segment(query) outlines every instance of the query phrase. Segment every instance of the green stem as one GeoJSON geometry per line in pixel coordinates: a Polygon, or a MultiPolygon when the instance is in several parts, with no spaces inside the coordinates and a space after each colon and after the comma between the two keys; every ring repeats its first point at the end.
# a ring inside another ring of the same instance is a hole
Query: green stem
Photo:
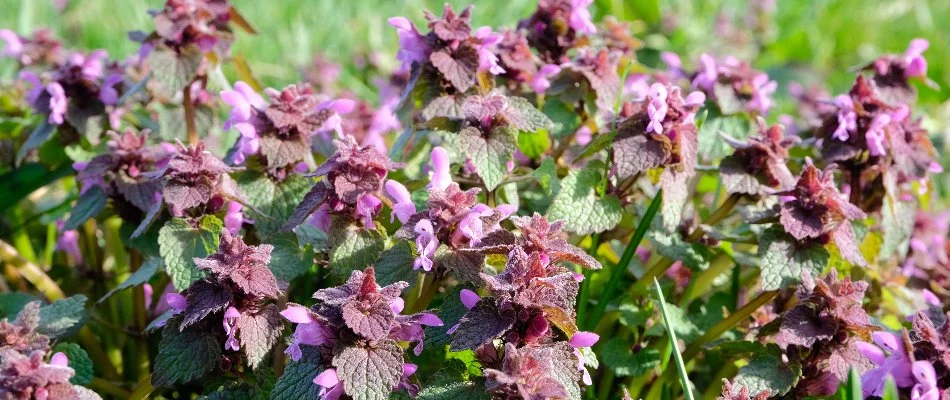
{"type": "Polygon", "coordinates": [[[108,394],[120,398],[129,398],[130,392],[109,381],[94,376],[89,386],[100,394],[108,394]]]}
{"type": "Polygon", "coordinates": [[[610,277],[593,313],[586,321],[586,326],[590,327],[595,326],[603,315],[609,302],[612,300],[612,296],[620,281],[636,253],[636,251],[646,234],[662,203],[662,191],[658,191],[648,207],[648,208],[627,245],[617,265],[612,268],[610,277]]]}
{"type": "MultiPolygon", "coordinates": [[[[30,262],[36,262],[37,258],[27,233],[27,229],[19,229],[11,233],[12,243],[21,257],[30,262]]],[[[21,210],[17,208],[11,215],[11,225],[20,226],[22,219],[21,210]]]]}
{"type": "MultiPolygon", "coordinates": [[[[580,289],[577,313],[577,321],[584,321],[589,304],[589,300],[591,289],[592,272],[588,270],[583,270],[584,279],[581,283],[581,289],[580,289]]],[[[588,252],[592,257],[596,258],[598,249],[601,241],[601,233],[596,233],[591,236],[591,244],[588,252]]]]}
{"type": "MultiPolygon", "coordinates": [[[[133,309],[133,322],[136,332],[143,332],[147,324],[147,311],[145,305],[145,298],[144,285],[139,285],[134,287],[132,291],[133,309]]],[[[136,343],[135,359],[135,365],[137,373],[136,378],[149,377],[149,354],[147,338],[143,335],[134,339],[136,343]]],[[[132,250],[130,256],[130,269],[133,273],[141,267],[143,260],[142,254],[135,250],[132,250]]]]}
{"type": "Polygon", "coordinates": [[[17,249],[0,239],[0,258],[8,265],[16,266],[19,274],[32,284],[51,301],[54,301],[65,297],[65,293],[41,268],[18,253],[17,249]]]}
{"type": "Polygon", "coordinates": [[[695,357],[701,351],[704,344],[714,340],[752,314],[756,310],[773,299],[778,294],[777,290],[761,292],[757,297],[712,327],[700,338],[689,345],[683,354],[683,360],[688,361],[695,357]]]}
{"type": "Polygon", "coordinates": [[[130,400],[142,400],[147,399],[150,394],[155,390],[152,385],[150,376],[147,376],[140,381],[133,390],[131,394],[127,398],[130,400]]]}

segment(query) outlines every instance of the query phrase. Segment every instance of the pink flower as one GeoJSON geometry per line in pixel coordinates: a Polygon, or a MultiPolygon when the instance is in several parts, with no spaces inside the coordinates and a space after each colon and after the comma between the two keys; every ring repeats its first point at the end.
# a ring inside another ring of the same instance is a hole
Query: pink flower
{"type": "Polygon", "coordinates": [[[559,74],[561,70],[560,66],[553,64],[544,64],[532,78],[530,82],[530,85],[533,91],[538,94],[543,94],[551,85],[549,79],[559,74]]]}
{"type": "Polygon", "coordinates": [[[343,386],[335,369],[331,368],[325,370],[316,376],[312,382],[321,387],[319,394],[320,396],[320,400],[336,400],[340,398],[344,392],[343,386]]]}
{"type": "Polygon", "coordinates": [[[926,60],[921,54],[929,48],[929,40],[918,38],[911,41],[907,50],[904,55],[904,61],[906,65],[904,73],[907,78],[917,77],[926,78],[928,65],[926,60]]]}
{"type": "Polygon", "coordinates": [[[225,312],[223,322],[224,331],[229,336],[224,345],[225,350],[239,351],[239,345],[235,336],[236,334],[236,327],[237,319],[241,317],[241,312],[231,305],[225,312]]]}
{"type": "Polygon", "coordinates": [[[109,105],[113,105],[117,103],[119,98],[115,86],[123,81],[123,78],[121,74],[113,73],[106,77],[100,89],[99,97],[103,104],[109,105]]]}
{"type": "Polygon", "coordinates": [[[96,50],[88,54],[88,56],[78,52],[71,55],[68,60],[69,64],[74,67],[80,67],[83,76],[90,80],[97,80],[102,76],[104,69],[104,63],[108,58],[108,53],[104,50],[96,50]]]}
{"type": "MultiPolygon", "coordinates": [[[[56,249],[63,251],[76,263],[82,263],[83,261],[78,242],[79,236],[77,230],[65,230],[60,233],[60,236],[57,240],[56,249]]],[[[62,231],[63,222],[60,220],[57,224],[62,231]]]]}
{"type": "Polygon", "coordinates": [[[53,366],[66,368],[68,365],[68,357],[65,353],[61,352],[56,352],[51,358],[49,364],[53,366]]]}
{"type": "Polygon", "coordinates": [[[342,123],[342,119],[341,114],[347,114],[353,110],[356,106],[355,100],[347,99],[339,99],[326,101],[317,106],[317,110],[331,109],[335,113],[328,118],[327,118],[317,130],[317,132],[325,132],[334,131],[341,137],[343,136],[342,123]]]}
{"type": "Polygon", "coordinates": [[[933,365],[928,361],[915,361],[912,366],[912,372],[917,383],[911,388],[911,400],[939,400],[941,397],[940,390],[937,386],[936,374],[933,365]]]}
{"type": "Polygon", "coordinates": [[[590,35],[594,34],[598,31],[592,20],[592,17],[588,8],[593,2],[593,0],[570,0],[573,7],[569,19],[570,27],[579,33],[590,35]]]}
{"type": "Polygon", "coordinates": [[[425,41],[411,21],[404,17],[393,17],[388,19],[389,24],[396,27],[399,40],[399,49],[397,55],[397,59],[403,62],[403,68],[410,68],[414,62],[425,62],[428,58],[431,50],[425,41]]]}
{"type": "Polygon", "coordinates": [[[449,171],[450,167],[450,160],[447,151],[441,147],[435,147],[431,153],[431,165],[430,182],[428,186],[429,189],[441,190],[445,190],[453,180],[449,171]]]}
{"type": "Polygon", "coordinates": [[[575,133],[575,139],[578,145],[584,146],[588,144],[592,139],[592,132],[589,126],[583,124],[575,133]]]}
{"type": "Polygon", "coordinates": [[[416,213],[416,209],[415,204],[411,201],[411,196],[405,186],[398,182],[393,180],[388,180],[384,186],[389,197],[393,203],[393,211],[391,217],[391,223],[394,218],[398,218],[404,225],[412,215],[416,213]]]}
{"type": "Polygon", "coordinates": [[[363,224],[366,229],[375,229],[375,225],[374,218],[377,212],[380,210],[382,202],[379,198],[371,194],[367,194],[363,193],[357,198],[356,211],[363,219],[363,224]]]}
{"type": "Polygon", "coordinates": [[[498,64],[499,58],[489,49],[493,46],[501,42],[503,38],[502,34],[492,32],[492,28],[487,25],[476,30],[474,36],[482,42],[477,47],[477,51],[479,59],[479,71],[487,71],[494,75],[499,75],[505,73],[505,70],[498,64]]]}
{"type": "Polygon", "coordinates": [[[239,202],[231,201],[228,205],[227,212],[224,218],[224,223],[225,227],[232,235],[236,235],[240,230],[244,222],[244,216],[242,211],[243,207],[239,202]]]}
{"type": "Polygon", "coordinates": [[[419,256],[414,262],[413,269],[418,269],[422,268],[425,271],[431,271],[433,264],[432,259],[439,245],[439,241],[434,234],[434,229],[430,220],[426,219],[422,219],[415,224],[414,231],[418,235],[415,240],[417,249],[419,256]]]}
{"type": "Polygon", "coordinates": [[[452,240],[455,243],[461,242],[462,238],[468,238],[471,245],[478,245],[480,241],[485,235],[483,228],[484,224],[481,218],[493,215],[494,211],[488,206],[484,204],[477,204],[463,217],[453,235],[452,240]]]}
{"type": "Polygon", "coordinates": [[[57,82],[52,82],[46,85],[46,90],[51,97],[49,101],[50,114],[47,121],[51,124],[58,125],[63,124],[65,115],[67,110],[67,99],[63,87],[57,82]]]}
{"type": "Polygon", "coordinates": [[[891,117],[887,114],[878,114],[872,121],[865,134],[867,145],[872,156],[883,156],[885,153],[884,143],[886,136],[885,127],[891,123],[891,117]]]}
{"type": "Polygon", "coordinates": [[[2,29],[0,32],[0,40],[2,40],[6,43],[4,47],[0,52],[0,56],[9,57],[18,57],[23,52],[24,44],[21,38],[14,32],[8,29],[2,29]]]}
{"type": "Polygon", "coordinates": [[[773,104],[771,96],[777,89],[777,82],[769,79],[768,75],[764,73],[760,73],[753,78],[753,91],[752,98],[749,105],[752,109],[758,111],[759,114],[766,114],[773,104]]]}
{"type": "Polygon", "coordinates": [[[298,361],[302,355],[302,351],[299,345],[306,345],[317,346],[331,343],[333,339],[332,333],[318,320],[308,308],[294,304],[290,304],[287,308],[279,313],[287,320],[297,325],[292,336],[292,342],[285,351],[294,361],[298,361]]]}
{"type": "Polygon", "coordinates": [[[326,233],[329,233],[331,222],[331,215],[329,206],[326,204],[322,204],[312,215],[309,221],[310,224],[320,230],[326,233]]]}
{"type": "Polygon", "coordinates": [[[835,97],[835,103],[838,108],[837,114],[838,126],[831,136],[834,138],[841,141],[847,141],[850,136],[850,132],[854,132],[857,128],[856,115],[851,97],[847,95],[840,95],[835,97]]]}
{"type": "Polygon", "coordinates": [[[578,359],[578,370],[582,372],[583,376],[583,382],[587,385],[592,385],[592,380],[590,375],[585,365],[585,358],[583,354],[579,349],[592,347],[599,339],[599,335],[591,332],[577,331],[569,340],[569,344],[576,349],[574,351],[578,359]]]}
{"type": "Polygon", "coordinates": [[[464,306],[468,309],[472,309],[480,300],[480,296],[472,290],[468,289],[462,289],[460,292],[460,299],[464,306]]]}
{"type": "Polygon", "coordinates": [[[666,64],[672,75],[671,78],[675,80],[686,76],[686,74],[682,68],[682,63],[680,57],[675,53],[668,51],[664,51],[660,53],[660,59],[666,64]]]}
{"type": "Polygon", "coordinates": [[[163,297],[165,303],[173,310],[177,312],[183,312],[187,307],[187,298],[179,293],[173,292],[167,292],[163,297]]]}
{"type": "Polygon", "coordinates": [[[248,155],[255,154],[259,149],[259,135],[253,120],[254,115],[265,108],[266,104],[262,97],[258,94],[245,82],[239,81],[234,84],[234,90],[225,90],[220,93],[221,100],[232,107],[228,118],[224,124],[224,129],[236,129],[241,135],[237,145],[237,150],[234,154],[232,160],[237,164],[242,164],[248,155]]]}
{"type": "Polygon", "coordinates": [[[893,378],[898,387],[903,388],[910,387],[915,383],[911,370],[911,361],[900,337],[890,332],[874,332],[871,337],[877,346],[864,342],[857,342],[857,349],[877,367],[868,371],[862,376],[862,385],[865,396],[882,396],[888,375],[893,378]],[[888,350],[886,355],[882,349],[888,350]]]}
{"type": "Polygon", "coordinates": [[[663,134],[663,127],[662,123],[665,118],[668,111],[667,99],[668,93],[666,87],[662,84],[658,83],[654,83],[650,88],[649,96],[650,100],[647,110],[650,121],[647,127],[647,131],[653,131],[659,134],[663,134]]]}
{"type": "Polygon", "coordinates": [[[695,88],[699,88],[708,92],[712,90],[718,79],[718,73],[715,60],[708,54],[703,53],[700,57],[700,63],[696,75],[693,79],[692,86],[695,88]]]}
{"type": "Polygon", "coordinates": [[[650,91],[650,86],[649,82],[650,76],[646,74],[630,74],[624,83],[623,94],[625,96],[630,96],[630,100],[637,102],[643,101],[648,95],[650,91]]]}

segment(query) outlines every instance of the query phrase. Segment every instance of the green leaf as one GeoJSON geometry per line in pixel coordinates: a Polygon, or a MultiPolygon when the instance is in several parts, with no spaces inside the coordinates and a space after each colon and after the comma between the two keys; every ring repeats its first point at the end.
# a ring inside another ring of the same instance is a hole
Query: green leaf
{"type": "Polygon", "coordinates": [[[841,385],[838,390],[837,395],[838,399],[843,400],[863,400],[864,398],[862,388],[861,376],[854,368],[850,368],[848,378],[844,385],[841,385]]]}
{"type": "Polygon", "coordinates": [[[885,383],[884,391],[883,395],[882,400],[898,400],[900,399],[897,387],[895,382],[892,377],[888,377],[885,383]]]}
{"type": "Polygon", "coordinates": [[[684,242],[677,232],[669,233],[654,231],[651,235],[651,239],[656,246],[657,252],[662,255],[673,260],[679,260],[686,266],[693,270],[704,270],[708,268],[709,264],[704,254],[707,250],[700,244],[684,242]]]}
{"type": "Polygon", "coordinates": [[[538,167],[532,173],[533,177],[538,181],[544,191],[548,194],[557,193],[560,189],[560,182],[558,178],[556,165],[553,159],[549,157],[544,159],[538,167]]]}
{"type": "Polygon", "coordinates": [[[334,356],[332,363],[342,381],[346,393],[355,400],[386,400],[392,390],[398,383],[401,376],[404,361],[403,350],[393,342],[383,341],[372,347],[348,346],[334,356]]]}
{"type": "Polygon", "coordinates": [[[572,171],[561,183],[561,188],[555,197],[547,215],[550,220],[566,220],[565,230],[582,235],[602,232],[611,229],[619,223],[622,215],[622,209],[619,199],[613,195],[607,195],[601,198],[596,191],[596,187],[600,184],[602,168],[598,163],[593,163],[578,171],[572,171]]]}
{"type": "Polygon", "coordinates": [[[37,300],[39,299],[35,296],[27,293],[19,292],[10,292],[6,293],[0,293],[0,319],[8,318],[13,319],[27,303],[37,300]]]}
{"type": "Polygon", "coordinates": [[[882,216],[883,235],[883,243],[877,258],[883,261],[895,256],[902,260],[906,254],[909,247],[909,240],[915,224],[915,215],[917,207],[916,200],[906,201],[893,201],[891,195],[885,195],[883,201],[881,212],[882,216]]]}
{"type": "Polygon", "coordinates": [[[192,80],[196,75],[204,57],[196,46],[189,46],[181,49],[180,52],[161,46],[153,50],[149,55],[146,61],[151,70],[151,78],[159,84],[163,90],[165,95],[170,97],[182,91],[192,80]]]}
{"type": "Polygon", "coordinates": [[[377,282],[381,286],[385,286],[397,282],[404,281],[413,286],[418,276],[418,272],[412,268],[414,260],[417,257],[409,241],[399,240],[390,248],[383,252],[375,265],[376,278],[377,282]]]}
{"type": "Polygon", "coordinates": [[[202,377],[212,370],[217,365],[222,349],[221,344],[211,335],[191,329],[179,332],[179,319],[175,318],[169,321],[163,330],[162,338],[159,344],[159,350],[154,362],[154,370],[152,376],[152,386],[158,387],[190,382],[202,377]]]}
{"type": "Polygon", "coordinates": [[[73,230],[77,228],[88,219],[96,217],[105,207],[107,200],[107,196],[100,186],[94,186],[79,196],[76,203],[64,225],[64,230],[73,230]]]}
{"type": "Polygon", "coordinates": [[[271,261],[269,267],[277,279],[289,282],[294,278],[303,274],[313,265],[314,253],[312,247],[308,245],[299,245],[298,240],[296,235],[292,233],[283,233],[263,238],[265,242],[274,246],[271,256],[271,261]]]}
{"type": "Polygon", "coordinates": [[[441,305],[438,309],[437,314],[440,320],[444,322],[444,326],[429,326],[425,327],[425,348],[443,347],[451,342],[454,337],[446,332],[465,315],[468,310],[460,300],[460,294],[461,290],[467,288],[471,290],[474,287],[468,287],[459,285],[447,293],[441,305]]]}
{"type": "Polygon", "coordinates": [[[709,116],[699,128],[697,140],[698,142],[698,154],[700,159],[710,161],[715,160],[719,160],[732,153],[733,149],[720,136],[720,132],[724,133],[735,139],[743,140],[750,136],[751,132],[751,128],[747,118],[740,116],[719,116],[715,117],[709,116]]]}
{"type": "Polygon", "coordinates": [[[513,155],[517,147],[517,135],[515,131],[503,128],[495,129],[485,138],[478,128],[469,127],[462,130],[456,138],[457,151],[471,160],[478,174],[488,190],[494,190],[504,179],[508,174],[507,163],[513,159],[513,155]]]}
{"type": "Polygon", "coordinates": [[[31,132],[26,141],[20,148],[17,154],[16,163],[19,164],[25,159],[29,152],[37,148],[49,139],[57,126],[49,123],[47,119],[44,116],[40,121],[36,128],[31,132]]]}
{"type": "Polygon", "coordinates": [[[93,363],[87,352],[77,344],[71,343],[58,343],[52,350],[52,354],[60,352],[64,353],[68,359],[68,366],[75,371],[75,375],[70,379],[70,383],[77,385],[87,385],[91,382],[94,375],[93,363]]]}
{"type": "Polygon", "coordinates": [[[550,136],[546,130],[540,130],[532,132],[521,132],[518,136],[518,148],[524,155],[531,159],[539,159],[542,155],[546,153],[551,146],[550,136]]]}
{"type": "Polygon", "coordinates": [[[668,336],[670,344],[673,349],[673,354],[678,374],[679,374],[683,391],[687,400],[693,400],[694,398],[688,375],[681,355],[678,348],[678,342],[676,332],[677,325],[672,320],[668,311],[669,304],[665,302],[663,294],[658,281],[654,278],[654,289],[659,300],[658,304],[661,311],[668,336]]]}
{"type": "Polygon", "coordinates": [[[281,232],[281,225],[292,215],[294,210],[313,185],[313,181],[303,176],[293,174],[289,176],[282,182],[275,182],[266,175],[255,171],[249,171],[238,176],[236,180],[242,192],[247,196],[248,202],[255,209],[249,209],[248,213],[253,216],[255,221],[254,225],[259,237],[265,239],[281,232]]]}
{"type": "Polygon", "coordinates": [[[462,361],[458,359],[450,359],[443,364],[442,368],[433,375],[426,383],[418,395],[418,400],[487,400],[492,398],[482,386],[470,380],[468,370],[466,364],[462,361]]]}
{"type": "Polygon", "coordinates": [[[37,331],[53,338],[70,336],[79,329],[86,314],[84,307],[88,297],[81,295],[75,295],[54,302],[40,308],[39,313],[40,320],[37,331]]]}
{"type": "Polygon", "coordinates": [[[323,369],[320,363],[320,355],[319,351],[316,347],[308,346],[303,347],[303,355],[299,361],[291,361],[285,369],[283,375],[278,379],[269,399],[277,400],[319,399],[320,386],[313,383],[313,380],[323,369]]]}
{"type": "Polygon", "coordinates": [[[385,229],[379,225],[373,230],[366,229],[360,224],[349,224],[345,219],[335,218],[331,226],[331,233],[328,241],[329,245],[329,263],[333,279],[341,282],[348,278],[353,270],[362,269],[374,264],[379,257],[385,246],[386,236],[385,229]]]}
{"type": "MultiPolygon", "coordinates": [[[[667,323],[666,326],[671,327],[677,337],[681,339],[687,344],[701,336],[702,332],[688,313],[678,306],[666,302],[663,312],[664,318],[668,318],[672,323],[667,323]]],[[[652,336],[663,336],[663,325],[656,324],[647,329],[646,334],[652,336]]]]}
{"type": "Polygon", "coordinates": [[[639,376],[647,373],[660,364],[660,354],[657,349],[649,348],[645,348],[634,355],[629,344],[619,337],[614,337],[604,344],[602,349],[600,349],[601,361],[618,376],[639,376]]]}
{"type": "Polygon", "coordinates": [[[175,288],[179,291],[186,289],[190,284],[204,276],[204,272],[198,271],[193,259],[206,257],[216,251],[220,233],[223,229],[223,223],[213,215],[206,215],[198,222],[198,226],[194,227],[185,219],[175,218],[166,223],[159,232],[158,241],[161,255],[164,260],[167,272],[171,277],[175,288]]]}
{"type": "Polygon", "coordinates": [[[515,129],[522,133],[543,131],[545,137],[547,137],[547,131],[554,128],[554,124],[544,113],[539,110],[529,101],[522,97],[513,96],[506,98],[507,102],[506,108],[504,114],[510,125],[515,129]]]}
{"type": "Polygon", "coordinates": [[[122,283],[105,294],[102,298],[97,301],[98,304],[120,291],[136,286],[140,285],[148,281],[157,271],[163,262],[161,258],[150,258],[144,263],[122,283]]]}
{"type": "Polygon", "coordinates": [[[774,290],[792,286],[800,281],[803,273],[807,272],[816,278],[828,264],[830,256],[825,247],[819,244],[812,244],[802,247],[790,236],[782,232],[780,228],[771,228],[763,233],[760,238],[759,253],[761,260],[762,290],[774,290]]]}
{"type": "Polygon", "coordinates": [[[746,365],[740,368],[735,379],[735,383],[746,387],[750,393],[756,394],[768,390],[771,397],[780,397],[789,391],[795,384],[801,374],[801,366],[797,364],[787,365],[782,362],[780,353],[771,352],[758,355],[746,365]]]}
{"type": "Polygon", "coordinates": [[[17,204],[36,190],[64,177],[73,174],[73,169],[69,163],[64,163],[57,166],[49,166],[38,163],[29,163],[23,165],[16,169],[0,175],[0,182],[4,182],[4,195],[0,197],[0,213],[6,212],[9,208],[17,204]]]}

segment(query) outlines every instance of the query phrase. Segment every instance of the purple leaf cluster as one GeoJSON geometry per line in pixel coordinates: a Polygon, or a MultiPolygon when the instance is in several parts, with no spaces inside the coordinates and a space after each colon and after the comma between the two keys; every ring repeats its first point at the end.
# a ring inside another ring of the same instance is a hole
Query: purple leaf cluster
{"type": "Polygon", "coordinates": [[[747,387],[731,382],[727,379],[723,379],[722,395],[716,398],[719,400],[767,400],[769,397],[769,393],[767,390],[751,396],[747,387]]]}
{"type": "Polygon", "coordinates": [[[418,392],[418,387],[404,380],[416,370],[414,365],[405,363],[403,352],[397,343],[404,340],[415,344],[413,351],[417,356],[423,350],[424,326],[442,326],[442,321],[434,314],[427,311],[409,315],[402,314],[404,303],[399,296],[409,283],[397,282],[381,288],[376,282],[375,270],[371,267],[363,271],[353,271],[347,282],[340,286],[319,290],[312,295],[319,302],[311,307],[291,303],[281,314],[290,322],[297,324],[292,341],[286,352],[296,361],[302,357],[302,346],[317,346],[326,350],[325,371],[315,378],[314,383],[324,388],[322,399],[334,399],[345,393],[356,398],[357,392],[369,388],[387,393],[397,389],[406,389],[412,396],[418,392]],[[374,377],[372,382],[366,381],[367,377],[374,377]]]}
{"type": "Polygon", "coordinates": [[[233,37],[228,23],[231,18],[230,12],[231,8],[227,0],[167,0],[161,9],[150,11],[156,29],[142,44],[147,47],[161,46],[173,49],[177,51],[190,46],[195,46],[204,53],[215,51],[223,55],[228,53],[233,37]]]}
{"type": "Polygon", "coordinates": [[[781,125],[775,125],[768,127],[763,119],[758,119],[759,134],[750,138],[743,143],[724,134],[720,135],[736,150],[732,154],[723,159],[720,164],[720,172],[726,192],[754,195],[765,194],[767,188],[772,189],[784,190],[791,189],[797,182],[786,164],[789,157],[788,149],[798,141],[796,137],[785,138],[784,129],[781,125]]]}
{"type": "Polygon", "coordinates": [[[156,201],[156,196],[160,196],[161,184],[149,178],[148,174],[165,166],[176,151],[172,145],[149,146],[147,141],[149,132],[145,130],[138,133],[128,128],[124,133],[108,132],[111,139],[108,143],[108,152],[93,158],[87,162],[78,162],[73,165],[77,173],[76,177],[82,185],[81,194],[95,186],[100,186],[120,210],[124,209],[123,205],[130,204],[142,212],[148,211],[156,201]]]}
{"type": "Polygon", "coordinates": [[[582,44],[585,37],[597,33],[597,28],[593,22],[588,8],[593,0],[540,0],[536,11],[528,18],[519,22],[518,27],[525,35],[528,43],[537,50],[540,57],[545,63],[554,64],[559,64],[565,61],[568,51],[582,44]]]}
{"type": "Polygon", "coordinates": [[[37,29],[31,37],[23,37],[8,29],[0,29],[0,39],[6,43],[0,53],[0,57],[15,59],[21,67],[57,65],[63,63],[65,55],[60,41],[56,39],[51,31],[47,29],[37,29]]]}
{"type": "Polygon", "coordinates": [[[518,348],[510,343],[506,344],[504,358],[498,369],[486,368],[484,372],[486,379],[486,389],[499,399],[539,399],[572,398],[568,385],[575,385],[580,378],[580,373],[570,361],[574,356],[572,347],[564,341],[552,344],[531,345],[518,348]]]}
{"type": "Polygon", "coordinates": [[[161,168],[147,174],[145,174],[161,184],[164,203],[168,205],[172,215],[178,217],[210,214],[220,210],[229,200],[242,201],[243,197],[236,184],[230,177],[228,173],[236,170],[223,162],[206,149],[204,143],[200,142],[196,145],[187,147],[179,143],[175,155],[161,168]]]}
{"type": "Polygon", "coordinates": [[[692,86],[703,91],[712,99],[716,101],[722,111],[727,114],[739,112],[745,112],[754,115],[766,115],[773,104],[772,96],[777,89],[777,83],[769,78],[765,72],[755,70],[748,63],[731,56],[725,57],[718,60],[709,54],[703,54],[697,64],[697,69],[691,78],[692,86]]]}

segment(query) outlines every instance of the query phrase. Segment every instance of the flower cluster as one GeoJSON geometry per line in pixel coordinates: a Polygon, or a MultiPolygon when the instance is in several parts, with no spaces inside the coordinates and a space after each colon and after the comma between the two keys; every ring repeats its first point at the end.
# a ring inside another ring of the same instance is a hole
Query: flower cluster
{"type": "Polygon", "coordinates": [[[926,39],[918,38],[911,41],[903,55],[883,55],[865,67],[866,70],[873,70],[873,79],[877,86],[888,93],[887,97],[902,103],[912,103],[914,95],[910,82],[913,79],[927,79],[928,62],[923,56],[923,52],[929,48],[930,44],[926,39]]]}
{"type": "Polygon", "coordinates": [[[405,389],[415,397],[419,388],[406,379],[416,370],[416,366],[405,362],[402,349],[398,345],[399,340],[416,343],[413,351],[418,356],[423,348],[424,326],[442,326],[442,321],[432,312],[424,312],[408,315],[401,314],[405,305],[399,294],[409,285],[405,282],[397,282],[381,288],[377,283],[374,268],[368,268],[363,271],[354,270],[345,285],[319,290],[312,296],[320,302],[311,307],[291,303],[280,315],[296,325],[292,342],[286,352],[295,360],[300,360],[305,348],[316,347],[326,350],[320,366],[325,369],[312,381],[321,387],[321,400],[335,400],[345,393],[355,397],[358,390],[378,390],[386,394],[397,389],[405,389]],[[377,379],[368,382],[366,376],[373,373],[377,379]],[[358,365],[372,370],[360,370],[358,365]]]}
{"type": "Polygon", "coordinates": [[[697,70],[692,77],[692,86],[704,91],[710,98],[715,100],[721,111],[725,114],[744,112],[755,115],[766,115],[773,104],[772,96],[777,89],[777,83],[769,79],[766,73],[753,69],[749,64],[734,57],[727,57],[717,60],[708,54],[703,54],[700,58],[697,70]]]}
{"type": "Polygon", "coordinates": [[[63,63],[64,59],[64,53],[62,50],[62,45],[53,35],[51,31],[43,29],[38,30],[34,32],[32,37],[21,37],[14,32],[8,29],[0,29],[0,40],[4,40],[5,44],[2,50],[0,50],[0,57],[7,57],[15,59],[21,67],[29,67],[58,65],[63,63]]]}
{"type": "Polygon", "coordinates": [[[229,50],[233,37],[228,23],[231,17],[230,12],[231,8],[227,0],[167,0],[162,9],[150,11],[156,30],[143,41],[146,51],[154,47],[167,48],[180,52],[187,47],[194,46],[204,53],[216,52],[224,56],[229,50]]]}
{"type": "Polygon", "coordinates": [[[588,8],[593,0],[540,0],[535,12],[528,18],[519,22],[518,27],[525,32],[528,43],[536,49],[544,63],[559,64],[566,61],[568,50],[578,46],[584,37],[597,33],[597,28],[593,22],[588,8]]]}
{"type": "Polygon", "coordinates": [[[168,205],[172,215],[177,217],[210,214],[222,209],[228,201],[242,201],[243,197],[236,184],[228,174],[236,169],[228,166],[206,149],[204,144],[199,142],[197,145],[188,147],[178,143],[176,153],[163,167],[145,175],[161,184],[164,203],[168,205]]]}

